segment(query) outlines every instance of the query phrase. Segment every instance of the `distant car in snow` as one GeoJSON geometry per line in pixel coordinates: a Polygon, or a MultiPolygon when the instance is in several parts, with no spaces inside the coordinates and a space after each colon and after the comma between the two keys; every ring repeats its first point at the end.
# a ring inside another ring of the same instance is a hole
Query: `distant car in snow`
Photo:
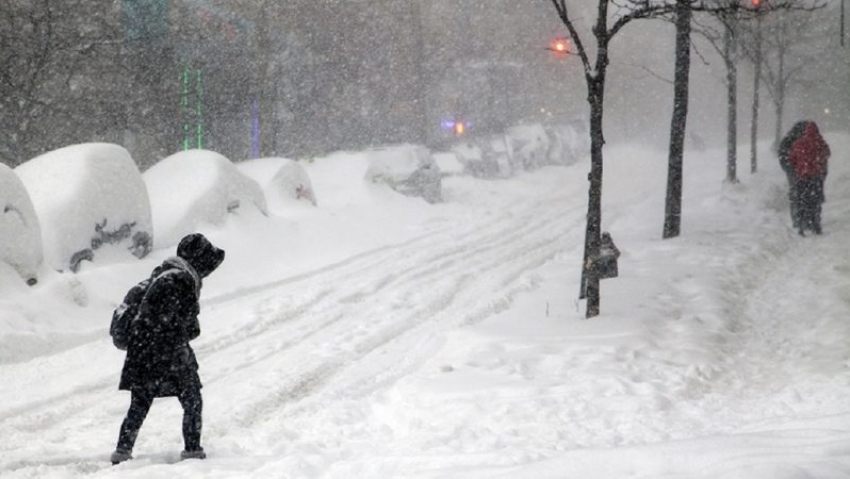
{"type": "Polygon", "coordinates": [[[514,170],[531,170],[539,168],[548,163],[548,153],[550,144],[550,140],[542,124],[529,124],[527,125],[520,125],[509,128],[506,133],[505,137],[510,149],[509,154],[514,170]]]}
{"type": "Polygon", "coordinates": [[[45,263],[57,270],[77,271],[82,261],[93,260],[103,246],[114,245],[139,258],[143,257],[152,249],[152,232],[151,215],[147,192],[139,171],[127,150],[117,145],[96,143],[70,146],[46,153],[17,167],[15,171],[29,194],[40,223],[45,263]]]}
{"type": "Polygon", "coordinates": [[[442,202],[441,172],[429,150],[423,146],[406,144],[369,149],[364,152],[369,162],[369,166],[366,172],[366,179],[372,182],[386,184],[398,192],[408,196],[421,197],[430,203],[442,202]]]}
{"type": "Polygon", "coordinates": [[[317,199],[309,176],[305,168],[299,163],[293,160],[284,158],[260,158],[240,162],[236,164],[239,171],[255,181],[263,188],[268,202],[276,204],[284,204],[295,201],[306,202],[317,207],[317,199]]]}
{"type": "Polygon", "coordinates": [[[478,178],[506,178],[511,176],[514,170],[511,164],[509,146],[504,135],[488,135],[464,141],[456,144],[451,148],[463,165],[465,173],[478,178]]]}
{"type": "Polygon", "coordinates": [[[432,155],[443,176],[455,176],[463,174],[464,170],[464,166],[456,152],[437,152],[432,155]]]}
{"type": "Polygon", "coordinates": [[[30,285],[35,284],[37,280],[37,271],[43,259],[41,230],[35,210],[26,188],[14,171],[5,165],[0,164],[0,261],[9,265],[30,285]]]}
{"type": "Polygon", "coordinates": [[[169,246],[177,243],[184,235],[196,231],[201,224],[222,224],[229,214],[252,208],[265,215],[267,211],[265,196],[259,184],[240,172],[229,159],[215,152],[204,150],[188,150],[171,155],[144,172],[143,178],[149,192],[154,223],[155,243],[157,247],[169,246]]]}
{"type": "Polygon", "coordinates": [[[571,120],[562,123],[550,124],[545,125],[544,127],[550,140],[548,154],[548,159],[550,164],[561,165],[571,165],[577,162],[581,158],[589,156],[589,152],[590,142],[588,134],[588,129],[584,121],[580,120],[571,120]]]}

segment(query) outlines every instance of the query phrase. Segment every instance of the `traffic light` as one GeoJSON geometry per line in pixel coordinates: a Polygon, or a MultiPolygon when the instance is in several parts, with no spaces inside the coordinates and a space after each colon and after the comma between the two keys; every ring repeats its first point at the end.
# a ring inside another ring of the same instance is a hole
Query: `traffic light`
{"type": "Polygon", "coordinates": [[[562,37],[558,37],[553,39],[550,45],[549,49],[556,53],[561,54],[565,54],[569,53],[569,42],[567,38],[562,37]]]}

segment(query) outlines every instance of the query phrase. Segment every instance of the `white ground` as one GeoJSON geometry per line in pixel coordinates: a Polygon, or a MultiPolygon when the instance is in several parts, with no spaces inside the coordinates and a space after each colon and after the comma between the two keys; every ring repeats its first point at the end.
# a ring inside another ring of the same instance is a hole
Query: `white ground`
{"type": "Polygon", "coordinates": [[[450,177],[444,184],[445,204],[431,206],[346,174],[352,163],[335,157],[309,167],[321,208],[297,208],[270,218],[248,214],[204,233],[229,252],[226,261],[203,288],[202,335],[195,343],[204,383],[206,461],[179,462],[181,413],[176,399],[157,400],[139,437],[134,460],[113,468],[107,463],[129,398],[116,387],[123,357],[106,335],[112,305],[170,251],[163,250],[136,264],[91,265],[78,276],[47,274],[35,289],[0,290],[0,477],[118,477],[459,478],[634,477],[657,478],[850,478],[850,272],[850,193],[849,138],[829,135],[833,153],[822,237],[800,238],[790,229],[782,174],[765,148],[757,176],[741,161],[741,184],[723,184],[724,156],[719,150],[687,155],[683,233],[680,239],[661,241],[666,153],[631,147],[607,148],[603,223],[621,250],[620,278],[603,282],[603,316],[584,321],[582,304],[576,302],[586,200],[587,163],[549,168],[499,182],[450,177]]]}

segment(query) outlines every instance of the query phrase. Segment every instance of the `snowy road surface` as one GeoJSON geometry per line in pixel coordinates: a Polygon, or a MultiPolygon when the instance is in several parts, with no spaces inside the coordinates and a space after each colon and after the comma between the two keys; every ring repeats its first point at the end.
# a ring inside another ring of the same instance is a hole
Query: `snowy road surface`
{"type": "MultiPolygon", "coordinates": [[[[320,253],[307,242],[273,259],[260,255],[221,274],[239,269],[253,281],[211,278],[203,293],[201,338],[194,342],[204,384],[204,441],[209,460],[179,462],[181,410],[176,400],[157,400],[141,432],[132,461],[113,468],[107,463],[129,396],[115,390],[123,357],[104,334],[110,310],[97,294],[116,268],[91,269],[80,279],[92,300],[84,309],[66,301],[69,318],[98,315],[74,342],[57,335],[55,348],[0,364],[0,477],[518,477],[850,477],[850,253],[850,168],[842,164],[847,139],[836,137],[822,238],[801,238],[789,229],[781,173],[771,164],[739,185],[722,185],[722,155],[716,151],[694,156],[686,184],[684,232],[679,240],[659,241],[665,169],[659,153],[624,147],[607,150],[605,223],[623,252],[620,278],[603,283],[603,316],[585,322],[575,301],[586,204],[586,165],[548,169],[495,183],[462,178],[446,180],[447,205],[431,206],[387,196],[401,216],[369,217],[387,236],[368,237],[356,251],[338,247],[326,260],[288,271],[284,263],[320,253]]],[[[210,233],[225,246],[245,241],[248,235],[234,228],[210,233]]],[[[26,304],[13,310],[34,322],[58,312],[26,304]]],[[[349,238],[329,220],[323,244],[344,244],[349,238]]]]}

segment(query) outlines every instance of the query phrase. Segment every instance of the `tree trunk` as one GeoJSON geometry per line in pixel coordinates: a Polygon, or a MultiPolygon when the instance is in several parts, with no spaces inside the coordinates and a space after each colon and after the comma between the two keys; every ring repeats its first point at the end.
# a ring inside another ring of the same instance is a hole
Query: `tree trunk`
{"type": "Polygon", "coordinates": [[[757,152],[758,124],[760,104],[760,82],[762,58],[762,42],[761,25],[762,19],[759,15],[756,20],[755,56],[752,111],[751,120],[751,149],[750,153],[751,159],[751,173],[756,173],[758,168],[757,152]]]}
{"type": "Polygon", "coordinates": [[[588,82],[591,86],[588,100],[590,104],[591,168],[589,175],[589,195],[585,244],[585,256],[583,267],[584,286],[583,291],[587,299],[586,319],[600,314],[600,280],[597,272],[596,261],[599,255],[599,249],[601,234],[601,202],[603,163],[602,149],[604,144],[603,125],[604,71],[588,82]]]}
{"type": "Polygon", "coordinates": [[[676,9],[676,47],[674,89],[674,101],[671,126],[668,161],[668,171],[663,238],[672,238],[680,235],[682,196],[683,162],[683,154],[688,108],[689,73],[690,61],[690,36],[692,12],[688,0],[677,0],[676,9]]]}
{"type": "Polygon", "coordinates": [[[775,140],[774,147],[778,148],[783,135],[783,122],[785,95],[784,51],[779,53],[778,80],[774,102],[776,116],[775,131],[775,140]]]}
{"type": "Polygon", "coordinates": [[[735,59],[735,43],[734,26],[726,27],[724,42],[724,58],[727,69],[727,172],[726,181],[732,183],[737,183],[737,108],[737,67],[735,59]]]}

